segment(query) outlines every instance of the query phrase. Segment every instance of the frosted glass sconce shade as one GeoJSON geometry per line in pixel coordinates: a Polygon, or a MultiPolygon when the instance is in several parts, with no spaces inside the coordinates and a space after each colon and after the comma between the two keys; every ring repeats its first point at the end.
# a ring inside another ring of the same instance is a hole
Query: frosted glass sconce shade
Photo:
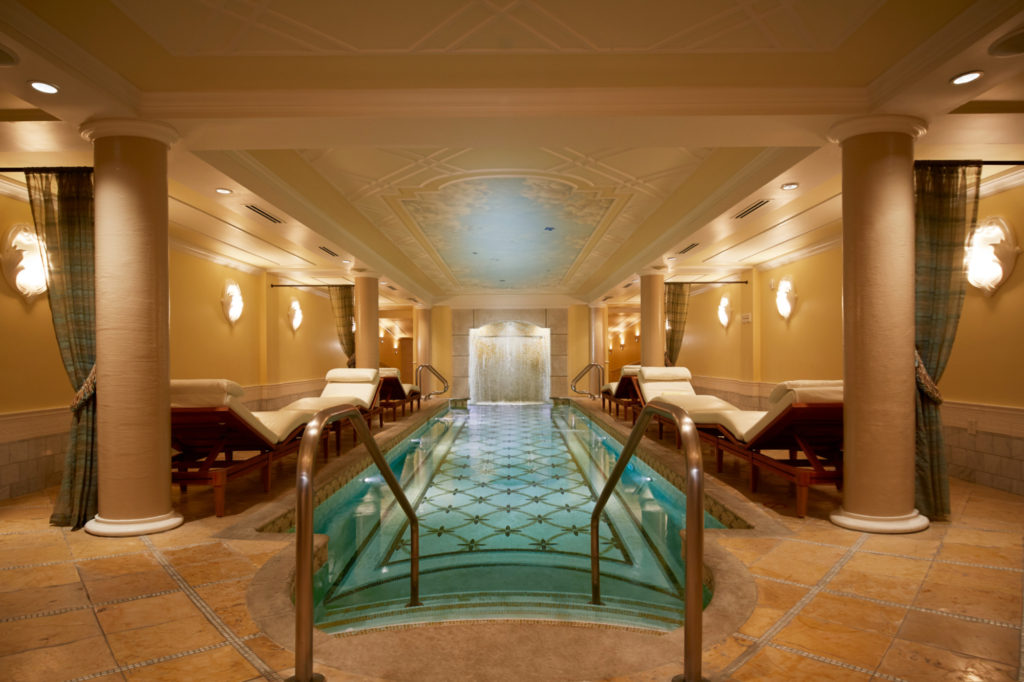
{"type": "Polygon", "coordinates": [[[299,301],[295,299],[292,299],[289,305],[288,314],[289,323],[293,331],[296,331],[301,326],[303,319],[303,313],[299,301]]]}
{"type": "Polygon", "coordinates": [[[46,292],[47,286],[42,247],[32,226],[25,224],[15,224],[7,234],[2,244],[2,262],[4,274],[13,288],[29,301],[46,292]]]}
{"type": "Polygon", "coordinates": [[[223,295],[221,300],[224,313],[229,322],[233,324],[240,318],[244,307],[244,303],[239,285],[232,280],[227,280],[225,284],[223,295]]]}
{"type": "Polygon", "coordinates": [[[987,295],[991,295],[1010,277],[1020,250],[1016,242],[1014,232],[1006,221],[998,217],[992,217],[981,221],[971,234],[965,256],[968,282],[983,291],[987,295]]]}
{"type": "Polygon", "coordinates": [[[718,318],[723,328],[727,328],[731,319],[731,304],[728,296],[723,296],[720,301],[717,312],[718,318]]]}
{"type": "Polygon", "coordinates": [[[785,319],[789,319],[793,311],[796,297],[794,284],[789,277],[785,277],[780,281],[776,291],[775,301],[778,312],[785,319]]]}

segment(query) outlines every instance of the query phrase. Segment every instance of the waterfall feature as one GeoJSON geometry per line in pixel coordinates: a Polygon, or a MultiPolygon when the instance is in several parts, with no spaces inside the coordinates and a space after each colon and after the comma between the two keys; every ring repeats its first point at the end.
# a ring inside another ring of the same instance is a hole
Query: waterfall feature
{"type": "Polygon", "coordinates": [[[532,403],[547,402],[550,395],[550,330],[524,322],[507,321],[489,324],[469,331],[469,368],[470,402],[475,404],[486,403],[532,403]]]}

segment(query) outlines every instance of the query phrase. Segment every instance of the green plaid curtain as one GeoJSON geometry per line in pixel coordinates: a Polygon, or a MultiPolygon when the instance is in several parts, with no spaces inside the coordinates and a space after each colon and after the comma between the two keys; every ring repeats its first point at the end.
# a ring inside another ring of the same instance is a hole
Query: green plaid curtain
{"type": "Polygon", "coordinates": [[[688,302],[691,283],[679,283],[665,282],[665,314],[668,325],[666,332],[666,364],[673,367],[677,361],[683,337],[688,308],[688,302]]]}
{"type": "Polygon", "coordinates": [[[26,172],[31,206],[36,232],[42,245],[47,275],[48,294],[56,337],[65,368],[76,394],[72,409],[73,417],[60,491],[50,521],[52,525],[80,528],[97,513],[97,467],[95,369],[94,242],[93,181],[92,168],[52,170],[43,169],[26,172]]]}
{"type": "Polygon", "coordinates": [[[349,367],[355,367],[355,336],[353,330],[353,325],[355,317],[354,304],[354,285],[330,285],[328,289],[335,319],[338,336],[343,350],[348,358],[347,363],[349,367]]]}
{"type": "Polygon", "coordinates": [[[918,388],[916,400],[916,473],[915,502],[919,511],[933,520],[947,519],[950,511],[947,467],[939,406],[941,400],[934,386],[942,376],[953,345],[965,293],[965,248],[970,231],[976,222],[981,162],[916,162],[915,167],[916,276],[915,288],[916,300],[915,314],[918,388]]]}

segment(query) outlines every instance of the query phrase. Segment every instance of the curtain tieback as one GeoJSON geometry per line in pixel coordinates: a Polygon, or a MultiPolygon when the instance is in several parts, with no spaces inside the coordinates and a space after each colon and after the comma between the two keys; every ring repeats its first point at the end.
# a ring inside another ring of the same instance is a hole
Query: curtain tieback
{"type": "Polygon", "coordinates": [[[930,400],[936,404],[941,404],[943,400],[937,386],[930,376],[917,350],[915,348],[915,361],[914,359],[916,383],[919,390],[930,400]]]}
{"type": "Polygon", "coordinates": [[[86,379],[76,393],[70,407],[71,412],[76,412],[83,407],[86,402],[95,395],[96,389],[96,365],[94,363],[86,379]]]}

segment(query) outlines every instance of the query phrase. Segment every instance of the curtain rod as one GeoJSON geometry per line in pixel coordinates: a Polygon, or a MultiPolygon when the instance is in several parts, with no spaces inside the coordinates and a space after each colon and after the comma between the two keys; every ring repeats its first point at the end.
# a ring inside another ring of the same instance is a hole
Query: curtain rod
{"type": "Polygon", "coordinates": [[[39,171],[43,172],[63,170],[93,170],[93,167],[89,166],[51,166],[49,167],[0,167],[0,173],[39,171]]]}
{"type": "Polygon", "coordinates": [[[287,288],[325,287],[334,286],[353,286],[351,285],[339,285],[317,284],[275,284],[273,283],[269,285],[272,288],[282,287],[287,288]]]}
{"type": "Polygon", "coordinates": [[[967,160],[916,160],[914,164],[945,165],[979,164],[985,166],[1009,166],[1024,165],[1024,161],[1015,161],[1011,160],[1003,161],[967,160]]]}
{"type": "Polygon", "coordinates": [[[703,280],[705,281],[682,281],[675,280],[671,281],[667,281],[664,283],[679,283],[702,284],[748,284],[748,280],[733,280],[711,281],[703,280]]]}

